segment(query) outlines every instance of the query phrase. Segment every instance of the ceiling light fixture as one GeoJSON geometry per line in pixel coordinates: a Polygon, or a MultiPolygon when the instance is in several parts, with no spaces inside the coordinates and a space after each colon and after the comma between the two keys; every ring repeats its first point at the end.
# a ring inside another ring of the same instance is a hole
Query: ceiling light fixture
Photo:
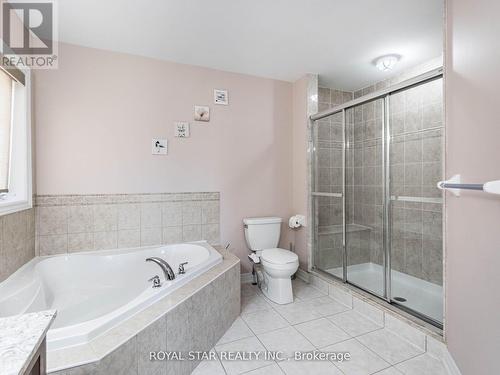
{"type": "Polygon", "coordinates": [[[382,71],[387,71],[392,70],[397,63],[401,58],[401,56],[399,55],[392,54],[390,55],[386,55],[379,57],[374,60],[374,63],[377,68],[382,71]]]}

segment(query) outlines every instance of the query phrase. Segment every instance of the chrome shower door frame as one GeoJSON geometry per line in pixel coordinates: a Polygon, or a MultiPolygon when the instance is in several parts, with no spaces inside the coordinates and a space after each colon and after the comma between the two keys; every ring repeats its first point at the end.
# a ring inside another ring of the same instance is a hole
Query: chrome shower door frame
{"type": "MultiPolygon", "coordinates": [[[[391,290],[392,283],[391,278],[391,205],[390,186],[391,182],[390,169],[390,147],[391,143],[390,124],[390,97],[394,94],[432,81],[443,77],[443,68],[439,68],[386,88],[317,113],[309,117],[312,123],[311,131],[315,133],[316,121],[342,112],[342,140],[343,144],[342,153],[342,230],[342,278],[329,274],[331,276],[353,285],[390,303],[395,303],[402,308],[404,308],[392,299],[391,290]],[[383,264],[384,272],[383,277],[384,283],[383,296],[374,293],[359,285],[349,282],[347,273],[348,259],[346,239],[347,226],[346,217],[346,190],[347,180],[346,171],[347,149],[346,124],[346,110],[381,99],[383,102],[382,153],[383,161],[382,171],[383,191],[383,233],[382,237],[383,249],[383,264]]],[[[316,214],[316,208],[313,196],[326,195],[315,191],[314,174],[316,169],[311,165],[313,180],[311,184],[311,193],[309,197],[313,214],[311,229],[313,241],[312,258],[313,262],[312,269],[316,270],[315,254],[318,246],[316,214]]],[[[412,314],[435,325],[439,326],[438,322],[430,320],[417,311],[409,310],[412,314]]],[[[313,153],[316,153],[316,138],[313,133],[312,140],[313,153]]],[[[328,196],[340,197],[339,194],[328,194],[328,196]]]]}

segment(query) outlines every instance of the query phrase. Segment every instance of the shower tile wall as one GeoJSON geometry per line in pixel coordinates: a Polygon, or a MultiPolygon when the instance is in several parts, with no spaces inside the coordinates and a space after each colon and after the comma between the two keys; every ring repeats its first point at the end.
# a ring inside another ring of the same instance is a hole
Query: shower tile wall
{"type": "MultiPolygon", "coordinates": [[[[391,96],[391,132],[393,136],[391,146],[391,194],[397,196],[432,198],[442,201],[442,193],[435,185],[442,177],[443,124],[442,119],[442,79],[391,96]]],[[[391,263],[393,269],[438,284],[442,285],[442,203],[424,203],[393,201],[391,210],[392,220],[392,254],[391,263]]]]}
{"type": "MultiPolygon", "coordinates": [[[[422,197],[442,199],[442,193],[436,186],[437,181],[442,180],[443,152],[443,111],[442,80],[441,79],[392,95],[390,101],[390,130],[392,137],[390,159],[391,184],[390,189],[392,196],[422,197]]],[[[423,203],[392,201],[391,210],[391,264],[393,269],[442,286],[442,256],[443,252],[442,241],[442,203],[423,203]]],[[[428,70],[429,64],[387,80],[354,92],[354,99],[379,89],[399,82],[428,70]]],[[[382,265],[382,254],[378,246],[379,240],[371,241],[370,261],[382,265]]],[[[378,224],[382,218],[380,208],[376,206],[375,231],[370,232],[370,236],[380,236],[378,224]]],[[[370,226],[366,220],[360,221],[360,215],[372,215],[369,209],[354,215],[354,222],[370,226]]],[[[355,123],[360,118],[355,112],[355,123]]],[[[433,62],[430,66],[437,64],[433,62]]]]}
{"type": "MultiPolygon", "coordinates": [[[[366,104],[346,111],[346,138],[353,141],[348,144],[346,156],[346,219],[348,235],[348,264],[353,265],[371,262],[382,265],[383,259],[382,237],[383,223],[383,195],[381,139],[383,106],[381,101],[366,104]]],[[[442,194],[435,184],[442,178],[443,150],[442,80],[438,80],[391,96],[390,102],[391,160],[391,195],[442,199],[442,194]]],[[[391,216],[392,269],[442,286],[442,203],[421,203],[392,201],[391,216]]],[[[341,113],[318,121],[315,135],[317,172],[315,181],[316,191],[342,193],[342,120],[341,113]]],[[[318,224],[318,240],[319,253],[315,264],[326,270],[342,267],[342,202],[340,198],[316,197],[315,201],[318,224]]],[[[350,93],[323,87],[319,88],[319,110],[362,96],[417,75],[441,65],[441,59],[436,59],[386,80],[350,93]]]]}
{"type": "MultiPolygon", "coordinates": [[[[316,165],[315,188],[317,192],[342,193],[342,151],[343,147],[342,136],[342,114],[337,114],[320,120],[315,128],[316,157],[315,161],[316,165]]],[[[319,258],[316,262],[326,269],[335,268],[342,265],[342,228],[343,218],[341,198],[327,197],[316,197],[315,200],[318,229],[319,258]]],[[[319,87],[318,106],[319,111],[341,104],[352,99],[352,93],[327,88],[319,87]]]]}
{"type": "Polygon", "coordinates": [[[382,176],[383,170],[382,147],[383,109],[383,100],[378,100],[361,105],[346,111],[347,140],[346,169],[347,174],[346,185],[346,214],[347,226],[351,228],[347,237],[348,266],[372,262],[382,264],[383,258],[383,181],[382,176]]]}
{"type": "Polygon", "coordinates": [[[168,193],[164,194],[144,194],[36,196],[36,249],[38,255],[47,255],[85,251],[157,245],[202,240],[206,240],[213,245],[219,244],[219,193],[168,193]]]}

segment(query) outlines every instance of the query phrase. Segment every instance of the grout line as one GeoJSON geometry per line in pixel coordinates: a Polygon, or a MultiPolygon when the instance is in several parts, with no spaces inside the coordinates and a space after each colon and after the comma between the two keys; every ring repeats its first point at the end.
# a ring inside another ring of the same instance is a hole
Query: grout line
{"type": "MultiPolygon", "coordinates": [[[[253,336],[246,336],[248,337],[244,337],[229,341],[220,344],[216,343],[214,346],[214,348],[218,345],[225,345],[237,341],[245,339],[252,337],[253,336]]],[[[237,318],[241,319],[242,321],[245,325],[251,332],[253,335],[254,336],[255,336],[254,332],[251,329],[243,319],[242,320],[241,313],[237,318]]],[[[231,327],[230,328],[229,327],[224,334],[227,333],[227,332],[231,327]]],[[[220,342],[220,339],[219,340],[220,342]]]]}
{"type": "MultiPolygon", "coordinates": [[[[349,338],[345,340],[340,341],[331,345],[335,345],[335,344],[349,340],[355,338],[350,334],[343,330],[334,323],[327,319],[327,316],[321,316],[317,318],[293,324],[288,321],[280,312],[271,305],[270,305],[272,309],[276,311],[282,318],[286,320],[290,327],[294,328],[295,331],[303,337],[306,341],[310,343],[312,347],[314,347],[313,351],[317,350],[321,351],[321,349],[316,346],[304,335],[294,326],[306,323],[321,319],[325,319],[335,326],[339,328],[349,336],[349,338]]],[[[267,349],[266,347],[252,329],[248,327],[254,334],[261,344],[267,349]]],[[[283,327],[269,331],[261,333],[266,334],[269,332],[273,332],[280,329],[284,329],[288,327],[283,327]]],[[[311,285],[307,283],[307,284],[323,293],[323,292],[311,285]]],[[[329,316],[337,315],[343,312],[338,312],[340,313],[328,315],[329,316]]],[[[326,297],[324,296],[320,297],[314,298],[310,300],[326,297]]],[[[337,302],[337,301],[332,298],[333,301],[337,302]]],[[[267,299],[264,295],[263,298],[267,299]]],[[[312,307],[311,310],[315,310],[312,307]]],[[[333,365],[338,368],[335,364],[333,365]]],[[[338,370],[343,372],[340,369],[338,370]]],[[[346,310],[345,312],[350,310],[346,310]]],[[[301,301],[304,302],[306,301],[301,301]]],[[[279,362],[278,365],[279,367],[279,362]]]]}
{"type": "Polygon", "coordinates": [[[354,340],[369,351],[371,352],[381,359],[385,362],[389,364],[389,367],[393,366],[393,364],[389,362],[389,361],[385,359],[379,354],[375,351],[366,345],[364,344],[356,338],[354,338],[354,340]]]}
{"type": "MultiPolygon", "coordinates": [[[[212,351],[213,350],[216,355],[217,360],[222,369],[224,373],[225,374],[227,375],[227,372],[225,368],[222,363],[221,358],[220,360],[219,354],[215,349],[215,344],[210,351],[212,351]]],[[[202,363],[201,361],[200,363],[197,367],[202,363]]]]}
{"type": "Polygon", "coordinates": [[[391,366],[376,372],[376,373],[371,374],[374,375],[380,374],[385,371],[389,369],[391,369],[395,371],[399,374],[402,374],[395,366],[391,365],[391,366]]]}
{"type": "Polygon", "coordinates": [[[365,317],[364,315],[360,314],[352,309],[337,314],[333,314],[327,317],[326,318],[333,324],[345,332],[353,338],[357,337],[373,332],[383,329],[384,329],[384,326],[380,326],[376,323],[372,321],[372,320],[365,317]],[[350,312],[348,311],[352,311],[355,313],[359,315],[363,318],[369,320],[378,326],[379,327],[357,335],[353,335],[347,331],[335,322],[327,318],[331,317],[345,313],[350,312]]]}
{"type": "MultiPolygon", "coordinates": [[[[364,343],[360,341],[355,338],[359,343],[384,360],[384,361],[389,363],[390,362],[381,357],[381,355],[377,353],[377,352],[366,345],[364,343]]],[[[391,366],[394,366],[398,364],[414,358],[419,356],[425,354],[425,352],[423,352],[401,361],[397,362],[394,364],[391,363],[391,366]]],[[[405,341],[406,343],[419,350],[421,350],[421,349],[397,335],[396,335],[391,331],[388,332],[394,335],[401,340],[405,341]]],[[[361,335],[357,337],[364,336],[362,335],[361,335]]],[[[371,333],[367,333],[366,335],[367,335],[371,333]]]]}
{"type": "Polygon", "coordinates": [[[272,361],[272,363],[270,363],[265,366],[260,367],[247,371],[246,371],[242,373],[237,374],[240,375],[248,374],[254,371],[259,370],[266,369],[267,367],[271,367],[274,363],[275,364],[277,365],[279,370],[280,370],[282,374],[286,375],[280,367],[277,361],[272,361]]]}
{"type": "Polygon", "coordinates": [[[392,365],[393,366],[395,367],[396,366],[403,363],[414,359],[421,356],[425,355],[427,353],[423,352],[425,353],[422,353],[412,356],[411,357],[404,360],[398,362],[392,365]]]}

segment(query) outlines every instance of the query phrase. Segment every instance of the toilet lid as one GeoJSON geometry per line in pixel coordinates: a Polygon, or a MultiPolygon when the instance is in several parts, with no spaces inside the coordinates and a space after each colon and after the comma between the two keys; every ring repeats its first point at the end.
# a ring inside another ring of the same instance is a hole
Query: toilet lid
{"type": "Polygon", "coordinates": [[[294,253],[288,250],[277,248],[267,249],[262,251],[261,258],[265,261],[270,263],[279,264],[284,264],[296,262],[298,260],[298,256],[294,253]]]}

